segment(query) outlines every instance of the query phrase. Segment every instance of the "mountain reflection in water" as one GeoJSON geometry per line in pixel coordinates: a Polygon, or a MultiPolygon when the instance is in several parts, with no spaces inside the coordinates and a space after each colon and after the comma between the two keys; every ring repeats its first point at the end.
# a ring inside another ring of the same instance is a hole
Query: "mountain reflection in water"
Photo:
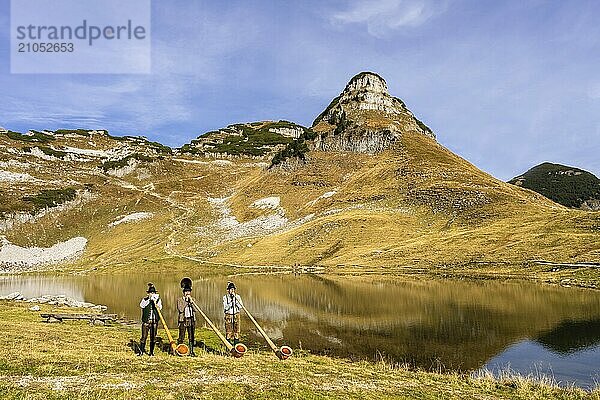
{"type": "MultiPolygon", "coordinates": [[[[476,370],[514,343],[527,339],[538,342],[553,352],[570,352],[600,343],[600,292],[573,288],[564,288],[521,282],[470,282],[450,280],[409,281],[382,277],[375,278],[316,275],[247,275],[236,277],[235,282],[246,305],[278,345],[285,344],[317,353],[356,359],[375,359],[380,358],[425,368],[476,370]]],[[[138,273],[126,275],[106,275],[74,277],[18,276],[0,278],[0,295],[19,290],[27,297],[63,293],[93,303],[107,305],[112,312],[140,319],[139,300],[144,296],[147,282],[154,282],[163,298],[165,316],[170,326],[176,326],[175,302],[181,292],[179,285],[181,277],[172,275],[148,276],[138,273]]],[[[194,280],[193,293],[199,305],[217,325],[222,326],[222,298],[228,278],[206,278],[191,275],[194,280]]],[[[250,320],[244,316],[241,328],[249,345],[263,345],[250,320]]]]}

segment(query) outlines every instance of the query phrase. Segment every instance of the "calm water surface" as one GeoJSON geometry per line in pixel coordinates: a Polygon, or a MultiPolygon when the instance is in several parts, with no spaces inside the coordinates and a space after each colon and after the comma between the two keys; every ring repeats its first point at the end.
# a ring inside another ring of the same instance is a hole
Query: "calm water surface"
{"type": "MultiPolygon", "coordinates": [[[[444,369],[475,371],[484,368],[497,372],[508,369],[528,375],[549,375],[561,383],[591,388],[600,380],[600,292],[516,282],[410,281],[375,278],[316,275],[248,275],[235,278],[239,293],[247,306],[275,342],[317,353],[349,358],[374,360],[383,358],[428,369],[444,369]]],[[[180,294],[179,282],[182,277],[169,275],[151,276],[139,274],[84,277],[0,277],[0,295],[19,290],[27,297],[49,294],[63,294],[93,303],[108,305],[109,311],[136,319],[140,318],[139,301],[144,296],[147,282],[154,282],[162,296],[166,318],[170,326],[176,327],[175,301],[180,294]]],[[[221,299],[225,291],[227,278],[205,278],[193,276],[194,282],[193,292],[200,306],[218,326],[222,325],[221,299]]],[[[246,343],[254,347],[263,345],[250,321],[243,317],[242,328],[246,343]]]]}

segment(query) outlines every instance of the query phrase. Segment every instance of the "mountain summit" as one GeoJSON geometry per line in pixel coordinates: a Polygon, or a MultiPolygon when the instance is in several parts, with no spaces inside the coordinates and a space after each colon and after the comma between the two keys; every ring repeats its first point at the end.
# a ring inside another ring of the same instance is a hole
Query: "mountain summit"
{"type": "Polygon", "coordinates": [[[402,100],[390,95],[388,89],[386,81],[380,76],[371,72],[361,72],[352,78],[344,89],[314,121],[312,128],[318,134],[315,143],[315,148],[321,150],[351,151],[369,153],[375,153],[388,147],[399,138],[401,134],[408,132],[417,132],[435,139],[435,135],[428,127],[415,117],[402,100]]]}

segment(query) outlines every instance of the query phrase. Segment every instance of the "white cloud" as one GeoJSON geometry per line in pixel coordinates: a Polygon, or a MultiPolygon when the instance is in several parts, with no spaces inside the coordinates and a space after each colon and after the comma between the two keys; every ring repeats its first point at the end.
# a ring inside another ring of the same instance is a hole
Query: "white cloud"
{"type": "Polygon", "coordinates": [[[447,6],[447,2],[443,0],[438,1],[428,0],[356,0],[351,3],[349,8],[343,11],[336,12],[331,15],[329,19],[333,25],[361,24],[365,24],[369,33],[373,36],[378,37],[383,37],[396,30],[403,28],[417,27],[421,25],[431,18],[444,12],[447,6]]]}
{"type": "Polygon", "coordinates": [[[36,126],[42,126],[46,128],[75,126],[83,128],[108,128],[107,123],[117,128],[116,134],[144,134],[165,123],[185,121],[193,115],[193,107],[189,99],[189,90],[185,79],[158,79],[150,75],[132,75],[127,77],[115,76],[110,79],[96,79],[92,81],[81,79],[74,80],[59,76],[53,82],[37,86],[34,91],[17,90],[23,94],[19,96],[10,94],[5,95],[7,100],[3,106],[2,116],[8,128],[15,123],[26,122],[36,126]]]}

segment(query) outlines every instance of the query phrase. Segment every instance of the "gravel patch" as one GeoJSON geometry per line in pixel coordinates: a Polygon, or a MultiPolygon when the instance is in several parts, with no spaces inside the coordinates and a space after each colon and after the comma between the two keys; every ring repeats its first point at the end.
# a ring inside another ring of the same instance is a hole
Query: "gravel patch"
{"type": "Polygon", "coordinates": [[[109,224],[109,227],[113,227],[123,223],[129,223],[151,218],[155,215],[154,214],[150,212],[140,212],[136,213],[130,214],[119,219],[109,224]]]}
{"type": "Polygon", "coordinates": [[[256,200],[256,201],[252,203],[252,208],[253,207],[261,209],[276,209],[280,204],[280,197],[272,196],[274,197],[267,197],[262,199],[256,200]]]}
{"type": "MultiPolygon", "coordinates": [[[[289,219],[285,216],[285,210],[280,207],[275,207],[275,213],[267,216],[262,216],[246,222],[240,223],[235,216],[231,215],[231,211],[226,203],[230,199],[228,198],[209,198],[208,201],[221,215],[216,224],[216,230],[220,233],[227,239],[234,239],[251,236],[264,235],[285,227],[289,219]]],[[[270,199],[261,204],[268,204],[268,209],[275,203],[274,199],[280,200],[278,198],[265,198],[270,199]]]]}
{"type": "Polygon", "coordinates": [[[2,236],[2,246],[0,249],[0,269],[19,269],[24,270],[41,265],[54,264],[73,259],[79,257],[83,252],[87,244],[87,239],[83,237],[75,237],[64,242],[60,242],[48,248],[36,247],[23,247],[12,244],[2,236]]]}
{"type": "Polygon", "coordinates": [[[0,170],[0,182],[21,182],[36,181],[37,179],[27,173],[18,173],[2,170],[0,170]]]}

